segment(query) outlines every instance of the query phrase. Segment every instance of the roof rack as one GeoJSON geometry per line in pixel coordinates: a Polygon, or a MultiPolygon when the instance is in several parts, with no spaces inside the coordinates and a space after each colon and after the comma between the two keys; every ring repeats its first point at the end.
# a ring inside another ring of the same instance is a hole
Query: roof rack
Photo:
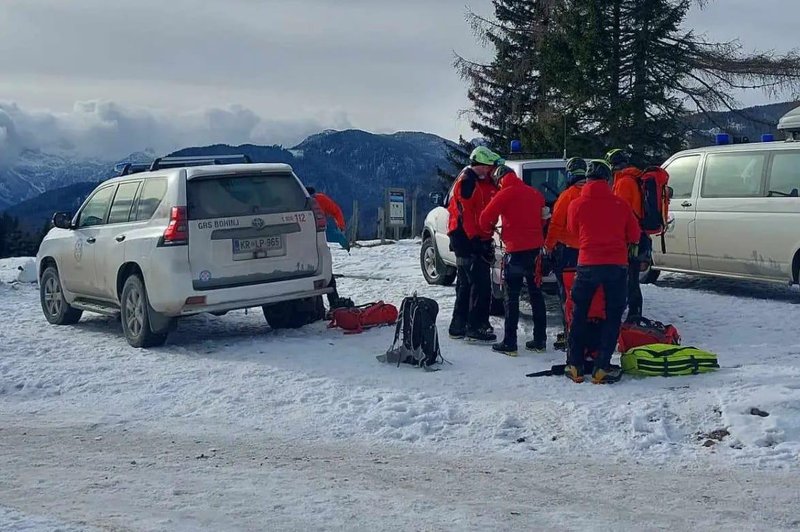
{"type": "Polygon", "coordinates": [[[509,161],[521,160],[528,159],[563,159],[563,154],[554,152],[513,152],[507,154],[504,158],[509,161]]]}
{"type": "Polygon", "coordinates": [[[165,168],[172,168],[189,166],[208,165],[216,165],[229,164],[237,161],[249,164],[253,162],[248,155],[242,154],[237,155],[220,155],[177,157],[164,157],[156,158],[150,165],[149,170],[153,171],[165,168]]]}
{"type": "Polygon", "coordinates": [[[117,175],[118,177],[142,172],[146,171],[150,168],[150,163],[124,163],[115,166],[115,170],[119,173],[117,175]]]}

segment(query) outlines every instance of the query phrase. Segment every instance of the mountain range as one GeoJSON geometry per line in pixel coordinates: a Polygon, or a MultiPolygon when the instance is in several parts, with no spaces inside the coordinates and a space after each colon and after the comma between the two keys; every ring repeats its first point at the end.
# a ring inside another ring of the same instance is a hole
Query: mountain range
{"type": "MultiPolygon", "coordinates": [[[[327,193],[340,204],[348,217],[352,214],[352,200],[359,200],[360,233],[365,236],[374,236],[377,208],[383,204],[385,189],[389,187],[404,187],[411,194],[416,192],[424,194],[437,187],[436,168],[449,168],[446,156],[449,141],[433,134],[417,132],[402,132],[391,134],[378,134],[352,129],[341,131],[328,130],[311,136],[292,148],[246,144],[237,146],[219,145],[185,148],[170,155],[246,154],[255,162],[282,162],[290,164],[305,183],[327,193]]],[[[114,175],[114,164],[121,162],[147,162],[157,156],[152,151],[133,153],[123,161],[100,160],[29,150],[24,150],[11,168],[0,167],[0,209],[19,219],[24,226],[39,229],[55,210],[74,211],[97,183],[114,175]]],[[[687,139],[692,147],[713,144],[716,133],[727,132],[739,139],[746,136],[751,141],[758,141],[763,133],[773,133],[780,139],[775,126],[782,115],[798,106],[800,102],[786,102],[748,108],[740,111],[712,113],[708,116],[694,115],[687,122],[695,132],[687,139]]],[[[429,206],[426,200],[420,203],[422,215],[429,206]]]]}

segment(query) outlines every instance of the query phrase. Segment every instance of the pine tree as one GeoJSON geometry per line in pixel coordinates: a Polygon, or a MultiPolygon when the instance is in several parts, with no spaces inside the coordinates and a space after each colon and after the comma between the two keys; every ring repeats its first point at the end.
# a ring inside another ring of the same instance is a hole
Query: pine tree
{"type": "Polygon", "coordinates": [[[562,116],[548,104],[549,89],[538,67],[540,46],[549,24],[553,0],[493,0],[495,21],[470,13],[469,18],[476,36],[495,50],[495,58],[488,64],[475,63],[459,56],[454,64],[469,87],[467,94],[472,106],[469,111],[472,116],[471,127],[488,141],[489,145],[496,150],[505,151],[511,140],[520,139],[529,151],[559,151],[560,147],[554,140],[550,130],[554,124],[561,124],[562,116]]]}
{"type": "Polygon", "coordinates": [[[465,140],[463,136],[459,136],[458,144],[454,144],[449,142],[445,143],[446,149],[446,158],[451,168],[444,169],[438,166],[436,171],[442,190],[447,191],[455,180],[462,169],[469,164],[469,157],[472,151],[478,145],[470,141],[465,140]]]}

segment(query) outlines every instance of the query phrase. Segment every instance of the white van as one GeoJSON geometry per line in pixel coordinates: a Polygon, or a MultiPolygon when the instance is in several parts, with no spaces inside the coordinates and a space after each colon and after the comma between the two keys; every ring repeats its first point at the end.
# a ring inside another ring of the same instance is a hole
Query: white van
{"type": "Polygon", "coordinates": [[[673,194],[670,204],[670,219],[665,236],[666,252],[662,252],[660,238],[653,238],[653,268],[644,275],[650,282],[658,277],[659,270],[793,284],[797,284],[800,264],[800,185],[800,142],[787,141],[715,146],[678,152],[662,165],[668,171],[673,194]]]}

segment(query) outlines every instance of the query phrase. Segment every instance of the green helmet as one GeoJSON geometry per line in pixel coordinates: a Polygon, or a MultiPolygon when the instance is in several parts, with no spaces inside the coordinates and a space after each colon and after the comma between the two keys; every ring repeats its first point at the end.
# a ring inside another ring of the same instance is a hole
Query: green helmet
{"type": "Polygon", "coordinates": [[[605,156],[605,160],[612,168],[616,168],[628,165],[630,159],[628,155],[624,150],[620,149],[611,149],[605,156]]]}
{"type": "Polygon", "coordinates": [[[505,161],[501,156],[484,146],[477,146],[472,152],[470,156],[470,163],[473,165],[477,165],[498,166],[505,163],[505,161]]]}
{"type": "Polygon", "coordinates": [[[567,161],[565,168],[567,172],[573,176],[578,177],[585,177],[587,165],[586,162],[583,158],[577,157],[573,157],[567,161]]]}
{"type": "Polygon", "coordinates": [[[597,159],[596,160],[592,160],[587,164],[586,177],[590,180],[601,180],[611,181],[612,175],[612,170],[606,161],[597,159]]]}

